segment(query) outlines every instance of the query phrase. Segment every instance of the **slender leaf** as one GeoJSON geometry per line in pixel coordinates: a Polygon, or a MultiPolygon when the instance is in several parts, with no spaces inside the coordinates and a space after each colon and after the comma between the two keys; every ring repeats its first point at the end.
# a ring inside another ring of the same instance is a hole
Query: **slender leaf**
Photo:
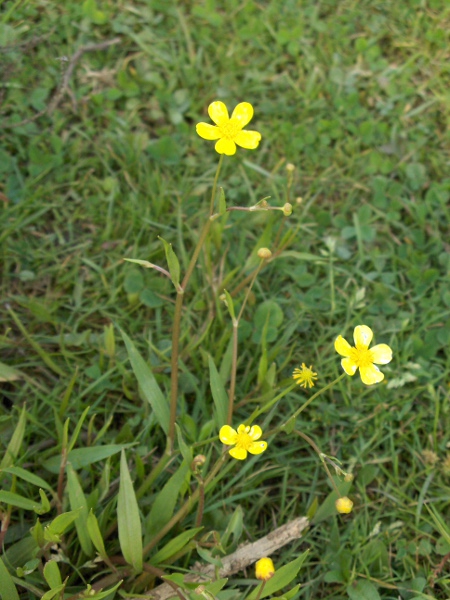
{"type": "Polygon", "coordinates": [[[20,600],[19,595],[12,579],[0,556],[0,598],[3,600],[20,600]]]}
{"type": "Polygon", "coordinates": [[[57,562],[53,560],[49,560],[45,565],[43,571],[44,577],[48,584],[51,589],[61,586],[62,580],[59,568],[57,562]]]}
{"type": "Polygon", "coordinates": [[[69,454],[70,452],[73,448],[74,447],[79,435],[84,421],[90,409],[89,405],[83,412],[78,421],[70,441],[68,445],[68,450],[69,454]]]}
{"type": "Polygon", "coordinates": [[[277,570],[276,571],[273,577],[266,582],[260,596],[258,596],[260,590],[263,584],[260,584],[247,598],[247,600],[256,600],[257,597],[262,598],[273,595],[274,594],[284,587],[290,584],[297,576],[299,571],[309,552],[308,550],[294,560],[277,570]]]}
{"type": "MultiPolygon", "coordinates": [[[[79,470],[84,467],[88,466],[93,463],[103,460],[121,451],[136,444],[133,443],[129,443],[127,444],[114,444],[102,446],[79,448],[71,451],[68,455],[68,462],[72,465],[75,470],[79,470]]],[[[55,473],[59,473],[61,458],[59,455],[46,460],[41,464],[50,472],[55,473]]]]}
{"type": "Polygon", "coordinates": [[[44,537],[47,541],[59,543],[60,539],[63,534],[71,525],[75,520],[79,513],[79,509],[74,511],[70,511],[57,516],[51,523],[44,528],[44,537]]]}
{"type": "Polygon", "coordinates": [[[34,501],[13,492],[5,491],[0,489],[0,502],[20,508],[27,510],[34,510],[40,508],[40,504],[34,501]]]}
{"type": "Polygon", "coordinates": [[[146,534],[152,537],[161,530],[172,517],[177,501],[179,493],[189,471],[189,465],[184,460],[175,473],[170,478],[156,497],[146,521],[146,534]]]}
{"type": "Polygon", "coordinates": [[[169,428],[170,414],[169,405],[160,388],[150,368],[140,354],[129,337],[122,331],[120,331],[125,342],[132,368],[140,386],[142,393],[151,406],[155,414],[157,421],[163,430],[167,435],[169,428]]]}
{"type": "Polygon", "coordinates": [[[172,556],[176,553],[183,549],[196,534],[204,528],[200,527],[185,531],[177,536],[171,540],[158,552],[151,558],[151,563],[154,565],[165,562],[172,556]]]}
{"type": "Polygon", "coordinates": [[[89,535],[92,542],[99,555],[103,558],[107,557],[106,549],[105,548],[103,539],[97,519],[91,508],[88,516],[86,524],[89,535]]]}
{"type": "Polygon", "coordinates": [[[215,408],[215,418],[218,429],[227,423],[228,403],[228,397],[221,379],[213,360],[209,354],[208,359],[210,378],[210,386],[215,408]]]}
{"type": "Polygon", "coordinates": [[[26,421],[26,412],[25,407],[23,407],[16,427],[7,448],[0,464],[0,469],[6,468],[12,465],[19,454],[23,439],[25,431],[26,421]]]}
{"type": "Polygon", "coordinates": [[[172,281],[175,287],[178,288],[180,280],[180,267],[178,259],[173,249],[171,244],[167,242],[161,237],[158,238],[163,242],[167,261],[172,281]]]}
{"type": "Polygon", "coordinates": [[[68,463],[67,468],[67,484],[70,506],[72,510],[79,510],[78,518],[75,521],[75,525],[82,550],[89,558],[93,553],[93,548],[87,527],[87,521],[89,514],[86,498],[77,476],[72,466],[68,463]]]}
{"type": "Polygon", "coordinates": [[[10,467],[8,468],[0,469],[3,473],[11,474],[16,476],[38,487],[45,489],[50,492],[52,492],[52,488],[50,486],[45,480],[30,472],[20,467],[10,467]]]}
{"type": "Polygon", "coordinates": [[[126,460],[125,450],[121,452],[120,474],[120,482],[117,507],[119,541],[122,553],[126,561],[134,567],[137,572],[141,572],[143,565],[142,536],[141,524],[138,506],[132,482],[126,460]]]}

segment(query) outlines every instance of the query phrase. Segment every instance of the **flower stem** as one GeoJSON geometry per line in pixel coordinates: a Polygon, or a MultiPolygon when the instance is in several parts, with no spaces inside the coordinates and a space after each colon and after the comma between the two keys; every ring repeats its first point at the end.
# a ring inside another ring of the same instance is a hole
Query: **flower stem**
{"type": "Polygon", "coordinates": [[[236,319],[233,319],[233,335],[232,358],[232,363],[230,384],[228,398],[228,407],[227,424],[231,426],[232,422],[234,403],[236,381],[238,348],[238,333],[239,323],[241,318],[253,286],[265,260],[263,258],[254,272],[253,277],[247,290],[239,313],[236,319]]]}
{"type": "Polygon", "coordinates": [[[259,588],[258,593],[256,599],[256,600],[260,600],[261,596],[265,586],[266,582],[266,580],[263,580],[259,588]]]}
{"type": "Polygon", "coordinates": [[[177,292],[173,324],[172,335],[171,374],[170,417],[166,452],[169,454],[173,453],[178,393],[178,381],[179,375],[178,371],[180,327],[184,297],[184,293],[186,289],[211,225],[211,217],[213,213],[218,180],[223,162],[223,155],[221,155],[214,179],[210,203],[209,217],[204,225],[196,246],[193,253],[182,282],[177,292]]]}
{"type": "Polygon", "coordinates": [[[326,471],[332,485],[335,491],[339,497],[342,497],[341,493],[340,493],[332,476],[328,466],[323,458],[323,454],[320,449],[311,438],[299,430],[294,430],[294,434],[295,433],[304,439],[314,450],[318,455],[326,471]]]}

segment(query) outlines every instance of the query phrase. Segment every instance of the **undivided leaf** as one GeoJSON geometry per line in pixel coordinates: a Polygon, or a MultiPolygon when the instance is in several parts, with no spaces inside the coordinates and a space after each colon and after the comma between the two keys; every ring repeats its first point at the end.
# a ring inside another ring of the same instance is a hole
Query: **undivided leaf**
{"type": "Polygon", "coordinates": [[[215,408],[215,418],[218,429],[227,423],[228,401],[228,396],[225,390],[223,383],[212,358],[209,354],[208,356],[210,378],[210,386],[215,408]]]}
{"type": "Polygon", "coordinates": [[[169,405],[160,388],[150,368],[138,351],[129,337],[121,330],[121,333],[125,343],[132,368],[137,379],[143,395],[153,409],[156,419],[163,430],[167,435],[169,428],[170,414],[169,405]]]}
{"type": "Polygon", "coordinates": [[[154,565],[165,562],[173,555],[178,552],[186,546],[189,542],[198,532],[202,530],[202,527],[200,527],[185,531],[177,536],[171,540],[158,552],[151,558],[151,563],[154,565]]]}
{"type": "Polygon", "coordinates": [[[50,524],[45,527],[44,532],[44,537],[46,541],[59,543],[62,535],[71,525],[77,517],[79,513],[79,510],[75,510],[57,516],[50,524]]]}
{"type": "Polygon", "coordinates": [[[284,587],[290,584],[297,576],[299,571],[309,552],[308,550],[293,561],[285,565],[276,571],[273,577],[267,581],[260,595],[259,594],[262,584],[257,587],[248,597],[247,600],[256,600],[256,598],[264,598],[272,595],[284,587]]]}
{"type": "Polygon", "coordinates": [[[103,539],[97,519],[95,515],[91,509],[86,522],[88,532],[91,540],[95,548],[101,557],[103,558],[107,557],[103,539]]]}
{"type": "Polygon", "coordinates": [[[382,600],[377,590],[373,584],[369,580],[359,579],[361,580],[354,581],[351,585],[347,587],[347,593],[350,599],[351,600],[382,600]]]}
{"type": "Polygon", "coordinates": [[[12,578],[0,557],[0,580],[1,584],[0,593],[0,597],[4,600],[19,600],[19,595],[16,588],[12,578]]]}
{"type": "Polygon", "coordinates": [[[11,466],[14,462],[18,455],[20,451],[25,431],[26,419],[26,412],[25,407],[23,407],[16,427],[6,450],[0,464],[0,469],[6,468],[11,466]]]}
{"type": "Polygon", "coordinates": [[[93,549],[87,526],[87,521],[89,513],[86,498],[77,476],[72,466],[68,463],[67,468],[67,486],[71,510],[79,510],[78,518],[75,521],[75,525],[82,550],[89,557],[93,554],[93,549]]]}
{"type": "Polygon", "coordinates": [[[143,565],[142,538],[142,531],[138,505],[131,478],[126,460],[125,451],[122,451],[121,455],[120,472],[120,482],[117,507],[119,541],[122,553],[126,561],[134,567],[137,572],[141,572],[143,565]]]}
{"type": "Polygon", "coordinates": [[[189,471],[189,465],[184,459],[176,472],[172,475],[156,497],[146,521],[146,532],[151,538],[165,526],[172,516],[175,508],[179,493],[189,471]]]}
{"type": "Polygon", "coordinates": [[[177,289],[179,287],[180,279],[180,267],[178,259],[173,249],[171,244],[167,242],[161,237],[158,238],[163,242],[167,261],[172,282],[177,289]]]}
{"type": "MultiPolygon", "coordinates": [[[[107,458],[121,451],[134,445],[134,443],[129,443],[127,444],[113,444],[109,445],[80,448],[73,450],[68,454],[68,461],[76,471],[91,464],[107,458]]],[[[50,458],[41,464],[49,471],[53,473],[58,473],[60,468],[61,460],[61,456],[59,455],[50,458]]]]}

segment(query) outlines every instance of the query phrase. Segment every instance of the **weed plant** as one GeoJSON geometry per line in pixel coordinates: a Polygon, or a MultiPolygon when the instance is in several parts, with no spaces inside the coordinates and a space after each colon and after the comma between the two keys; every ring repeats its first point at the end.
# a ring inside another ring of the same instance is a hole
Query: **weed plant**
{"type": "Polygon", "coordinates": [[[0,174],[2,278],[0,385],[0,511],[1,519],[0,595],[1,599],[152,597],[163,580],[171,584],[171,597],[229,600],[244,596],[250,600],[281,594],[286,599],[412,600],[450,597],[449,452],[450,310],[448,232],[450,198],[448,112],[449,7],[441,0],[387,2],[243,0],[191,2],[158,1],[4,2],[0,12],[1,118],[0,174]],[[220,576],[221,563],[244,543],[256,542],[299,517],[308,519],[303,534],[268,557],[255,554],[247,569],[220,576]],[[256,113],[247,128],[262,135],[238,138],[240,128],[218,132],[244,146],[218,145],[213,123],[223,128],[217,100],[248,115],[250,101],[256,113]],[[199,571],[197,561],[216,570],[200,587],[188,577],[199,571]],[[364,369],[381,362],[384,379],[374,383],[364,369]],[[73,64],[75,51],[90,46],[73,64]],[[368,349],[370,329],[377,339],[368,349]]]}

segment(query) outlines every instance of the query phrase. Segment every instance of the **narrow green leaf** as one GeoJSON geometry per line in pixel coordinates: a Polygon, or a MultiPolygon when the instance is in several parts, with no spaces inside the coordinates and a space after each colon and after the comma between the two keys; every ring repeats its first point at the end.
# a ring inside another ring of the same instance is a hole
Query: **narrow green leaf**
{"type": "Polygon", "coordinates": [[[72,510],[79,510],[78,518],[75,521],[75,525],[82,550],[88,557],[91,557],[93,553],[93,548],[87,527],[87,521],[89,514],[86,498],[77,476],[71,464],[67,464],[67,484],[70,506],[72,510]]]}
{"type": "Polygon", "coordinates": [[[44,491],[40,488],[39,487],[39,492],[41,499],[41,506],[34,509],[37,514],[41,515],[46,513],[50,511],[51,507],[50,503],[44,491]]]}
{"type": "Polygon", "coordinates": [[[70,452],[73,448],[74,447],[80,433],[84,420],[85,420],[90,409],[89,405],[83,412],[77,423],[77,424],[73,433],[70,441],[68,445],[68,451],[70,454],[70,452]]]}
{"type": "Polygon", "coordinates": [[[450,529],[445,522],[442,517],[436,509],[433,506],[425,505],[429,512],[432,517],[437,529],[443,538],[450,544],[450,529]]]}
{"type": "Polygon", "coordinates": [[[228,403],[228,397],[221,379],[213,360],[209,354],[208,359],[210,378],[210,386],[215,408],[215,418],[218,429],[227,423],[228,403]]]}
{"type": "Polygon", "coordinates": [[[20,508],[27,510],[35,510],[36,508],[40,509],[40,504],[34,501],[15,493],[7,491],[0,490],[0,502],[20,508]]]}
{"type": "Polygon", "coordinates": [[[20,330],[22,334],[31,346],[41,358],[46,365],[53,371],[61,377],[66,378],[66,373],[53,361],[48,353],[33,339],[24,326],[18,317],[13,310],[10,308],[7,310],[12,317],[15,323],[20,330]]]}
{"type": "Polygon", "coordinates": [[[120,473],[120,482],[117,507],[119,541],[122,553],[126,561],[133,566],[137,572],[141,572],[143,567],[142,534],[140,516],[136,497],[126,460],[125,450],[121,454],[120,473]]]}
{"type": "Polygon", "coordinates": [[[234,302],[232,297],[226,289],[224,289],[224,293],[226,297],[226,305],[228,309],[230,315],[234,323],[235,319],[235,315],[234,302]]]}
{"type": "Polygon", "coordinates": [[[51,523],[44,528],[44,537],[47,541],[59,543],[60,539],[64,532],[68,529],[78,516],[79,510],[70,511],[57,516],[51,523]]]}
{"type": "Polygon", "coordinates": [[[94,590],[92,590],[92,586],[88,585],[84,593],[85,597],[91,600],[101,600],[109,596],[115,592],[119,587],[122,583],[123,579],[116,584],[116,585],[111,588],[94,593],[94,590]]]}
{"type": "Polygon", "coordinates": [[[187,445],[183,438],[181,430],[177,423],[175,423],[175,426],[177,434],[178,444],[182,455],[187,464],[191,464],[193,460],[193,455],[192,448],[187,445]]]}
{"type": "Polygon", "coordinates": [[[155,414],[157,420],[164,432],[167,434],[169,429],[170,414],[169,405],[160,388],[150,368],[140,354],[129,337],[122,331],[121,331],[127,350],[131,365],[140,387],[143,395],[151,406],[155,414]]]}
{"type": "Polygon", "coordinates": [[[350,600],[382,600],[377,590],[373,584],[367,580],[361,579],[354,582],[348,586],[346,590],[350,600]]]}
{"type": "Polygon", "coordinates": [[[18,455],[20,451],[25,431],[26,421],[26,412],[25,407],[23,407],[16,427],[7,448],[0,464],[0,469],[6,468],[11,466],[14,462],[18,455]]]}
{"type": "MultiPolygon", "coordinates": [[[[274,594],[284,587],[290,584],[297,576],[299,571],[309,552],[308,550],[294,560],[277,570],[272,578],[267,581],[261,594],[259,597],[264,598],[274,594]]],[[[261,583],[247,598],[247,600],[256,600],[257,596],[262,585],[261,583]]]]}
{"type": "Polygon", "coordinates": [[[146,520],[146,535],[153,537],[157,533],[165,526],[172,516],[176,505],[179,493],[189,471],[189,466],[184,459],[179,467],[163,487],[155,499],[149,514],[146,520]]]}
{"type": "Polygon", "coordinates": [[[99,555],[103,558],[107,557],[103,539],[97,519],[91,508],[88,516],[86,524],[89,535],[92,542],[99,555]]]}
{"type": "Polygon", "coordinates": [[[163,243],[164,247],[169,270],[173,284],[177,288],[179,287],[180,277],[180,267],[178,259],[170,243],[166,242],[163,238],[159,236],[159,238],[163,243]]]}
{"type": "Polygon", "coordinates": [[[204,528],[200,527],[185,531],[177,536],[171,540],[160,550],[151,558],[151,564],[155,565],[155,566],[168,560],[172,556],[186,546],[189,542],[197,533],[204,528]]]}
{"type": "Polygon", "coordinates": [[[75,370],[67,387],[61,402],[58,413],[61,420],[64,416],[68,406],[73,390],[75,384],[77,379],[79,370],[77,365],[75,370]]]}
{"type": "Polygon", "coordinates": [[[48,591],[44,594],[42,595],[41,600],[51,600],[61,593],[60,592],[64,590],[65,586],[65,583],[64,583],[48,591]]]}
{"type": "Polygon", "coordinates": [[[2,560],[0,556],[0,580],[1,584],[0,591],[0,598],[3,600],[20,600],[19,595],[15,586],[12,578],[2,560]]]}
{"type": "Polygon", "coordinates": [[[31,484],[44,489],[52,493],[52,489],[48,483],[43,479],[32,473],[20,467],[10,467],[8,468],[0,469],[1,472],[14,475],[26,481],[31,484]]]}
{"type": "Polygon", "coordinates": [[[23,373],[19,370],[4,363],[0,362],[0,382],[13,381],[23,378],[23,373]]]}
{"type": "MultiPolygon", "coordinates": [[[[133,446],[135,443],[130,443],[126,444],[115,444],[93,447],[78,448],[70,452],[68,456],[68,460],[75,470],[79,470],[96,462],[106,459],[122,450],[133,446]]],[[[42,466],[52,473],[59,473],[61,458],[59,455],[50,458],[43,462],[42,466]]]]}
{"type": "Polygon", "coordinates": [[[227,206],[226,205],[226,200],[224,191],[222,187],[220,187],[219,199],[218,208],[219,215],[223,215],[226,211],[227,206]]]}
{"type": "Polygon", "coordinates": [[[150,262],[145,260],[135,259],[124,258],[123,260],[128,262],[137,264],[146,268],[154,268],[155,265],[154,264],[150,262]]]}
{"type": "Polygon", "coordinates": [[[59,568],[57,562],[53,560],[49,560],[45,565],[43,571],[44,577],[48,584],[51,589],[61,586],[62,580],[59,568]]]}

